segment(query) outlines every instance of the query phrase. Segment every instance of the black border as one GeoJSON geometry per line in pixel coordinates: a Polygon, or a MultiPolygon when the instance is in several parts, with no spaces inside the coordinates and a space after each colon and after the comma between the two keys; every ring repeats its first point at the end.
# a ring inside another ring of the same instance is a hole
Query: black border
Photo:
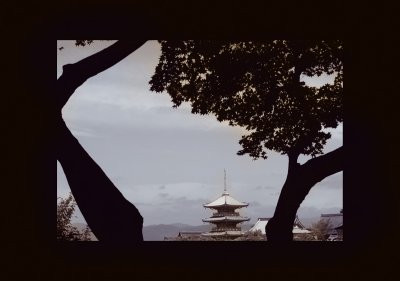
{"type": "Polygon", "coordinates": [[[305,276],[313,272],[332,272],[339,275],[349,272],[356,274],[386,274],[380,268],[382,264],[392,264],[384,258],[391,241],[396,240],[393,222],[389,216],[393,211],[392,183],[385,176],[392,171],[381,164],[389,162],[375,148],[380,147],[386,152],[384,145],[394,145],[383,139],[392,125],[380,116],[383,111],[395,112],[393,106],[381,103],[375,91],[382,90],[372,81],[382,77],[380,60],[374,56],[386,54],[374,47],[387,47],[380,36],[393,34],[388,30],[382,30],[367,22],[374,9],[346,9],[342,2],[330,3],[328,7],[316,3],[311,7],[302,3],[281,6],[260,1],[254,3],[200,1],[174,5],[170,1],[138,3],[128,6],[99,1],[82,4],[58,3],[55,8],[31,3],[22,10],[13,6],[9,16],[18,15],[18,22],[9,28],[8,41],[17,45],[8,49],[8,70],[15,71],[18,77],[8,81],[7,98],[12,104],[8,110],[10,134],[18,135],[14,143],[18,156],[8,158],[10,168],[6,197],[18,199],[5,202],[11,216],[7,221],[9,237],[3,248],[10,262],[7,272],[27,271],[70,275],[74,272],[94,272],[119,274],[125,272],[155,273],[154,271],[197,274],[201,272],[205,276],[235,276],[241,274],[248,277],[253,274],[268,274],[260,277],[287,275],[305,276]],[[88,38],[103,39],[128,38],[132,36],[151,39],[161,38],[182,39],[200,38],[215,39],[232,39],[299,38],[313,39],[338,38],[345,40],[345,93],[344,145],[346,152],[346,166],[344,172],[344,203],[346,227],[343,243],[298,242],[285,245],[274,245],[255,242],[220,243],[190,242],[146,242],[140,248],[118,247],[101,243],[57,243],[51,223],[55,221],[54,203],[56,196],[56,167],[52,151],[54,84],[55,54],[54,49],[56,39],[77,39],[88,38]],[[22,110],[22,115],[15,113],[17,106],[22,110]]]}

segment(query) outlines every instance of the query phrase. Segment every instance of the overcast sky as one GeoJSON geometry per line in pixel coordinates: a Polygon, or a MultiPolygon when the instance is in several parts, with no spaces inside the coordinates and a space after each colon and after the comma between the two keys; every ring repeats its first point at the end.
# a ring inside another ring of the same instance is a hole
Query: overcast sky
{"type": "MultiPolygon", "coordinates": [[[[237,141],[247,132],[243,129],[218,122],[214,116],[203,116],[191,114],[189,105],[185,104],[176,109],[172,108],[172,103],[168,94],[150,92],[149,82],[161,53],[160,47],[157,41],[149,41],[139,49],[119,63],[94,77],[89,79],[77,89],[63,110],[63,117],[71,131],[85,149],[100,166],[125,197],[137,207],[144,218],[144,225],[176,223],[185,223],[200,226],[202,218],[210,217],[211,212],[203,208],[202,204],[208,203],[221,195],[223,190],[224,167],[227,171],[228,190],[233,197],[241,201],[250,203],[249,207],[240,210],[243,215],[251,217],[251,222],[255,222],[258,217],[271,217],[287,172],[287,157],[271,151],[267,160],[253,160],[248,156],[239,156],[235,154],[241,148],[237,141]]],[[[343,205],[342,171],[325,179],[312,188],[299,210],[299,217],[318,216],[322,213],[339,211],[343,205]]],[[[63,65],[76,62],[112,44],[114,41],[95,41],[92,45],[84,47],[75,47],[74,41],[57,41],[57,79],[61,74],[63,65]]],[[[57,193],[59,197],[66,197],[70,191],[65,176],[59,163],[57,163],[57,193]]],[[[332,136],[325,147],[324,152],[329,152],[342,145],[342,125],[332,131],[332,136]]],[[[306,83],[318,86],[334,81],[328,76],[322,76],[318,79],[302,78],[306,83]]],[[[82,217],[79,213],[75,221],[84,222],[82,217]]],[[[301,164],[310,158],[300,157],[301,164]]]]}

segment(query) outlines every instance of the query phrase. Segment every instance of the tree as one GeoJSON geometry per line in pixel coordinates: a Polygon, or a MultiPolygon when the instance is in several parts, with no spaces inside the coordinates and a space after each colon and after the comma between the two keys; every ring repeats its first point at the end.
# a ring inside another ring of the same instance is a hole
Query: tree
{"type": "Polygon", "coordinates": [[[217,240],[211,237],[200,235],[194,235],[196,236],[179,237],[177,237],[169,239],[169,241],[217,241],[217,240]]]}
{"type": "Polygon", "coordinates": [[[313,234],[311,233],[299,233],[301,234],[297,234],[293,236],[293,240],[296,241],[317,241],[317,240],[313,234]]]}
{"type": "Polygon", "coordinates": [[[248,231],[246,232],[241,236],[233,240],[236,241],[266,241],[266,237],[262,234],[261,230],[257,230],[255,231],[248,231]]]}
{"type": "MultiPolygon", "coordinates": [[[[73,64],[64,65],[62,75],[57,79],[56,88],[57,130],[56,135],[57,141],[56,156],[62,167],[73,195],[86,221],[96,237],[101,241],[117,243],[137,243],[143,241],[142,229],[143,225],[143,219],[137,208],[125,198],[104,172],[83,148],[67,127],[62,118],[61,110],[75,90],[88,79],[116,64],[144,44],[146,40],[136,40],[134,41],[119,41],[97,53],[73,64]]],[[[79,40],[77,44],[84,45],[92,40],[79,40]]]]}
{"type": "Polygon", "coordinates": [[[312,224],[312,225],[311,229],[313,234],[316,238],[318,240],[326,240],[328,233],[328,232],[332,227],[332,225],[329,219],[321,219],[317,222],[312,224]]]}
{"type": "Polygon", "coordinates": [[[58,241],[91,241],[90,234],[91,232],[88,226],[82,231],[79,231],[76,227],[71,224],[71,219],[76,207],[76,203],[71,193],[66,199],[59,198],[60,200],[57,206],[57,237],[56,235],[58,241]]]}
{"type": "Polygon", "coordinates": [[[242,126],[250,132],[238,142],[243,146],[238,155],[248,154],[254,159],[267,158],[267,150],[273,150],[288,156],[288,174],[281,191],[273,217],[266,226],[267,237],[269,241],[289,241],[293,239],[292,229],[297,210],[311,188],[326,177],[343,170],[343,147],[323,155],[322,150],[330,136],[324,129],[337,127],[343,120],[343,43],[338,40],[323,40],[319,41],[301,40],[280,40],[237,42],[228,41],[191,40],[187,41],[160,41],[162,48],[162,55],[150,83],[152,92],[167,92],[171,97],[175,108],[186,102],[190,102],[194,114],[214,114],[218,121],[228,121],[231,126],[242,126]],[[301,75],[319,76],[323,73],[336,74],[334,85],[327,84],[319,88],[307,86],[301,79],[301,75]],[[300,154],[311,155],[312,159],[301,165],[297,161],[300,154]]]}

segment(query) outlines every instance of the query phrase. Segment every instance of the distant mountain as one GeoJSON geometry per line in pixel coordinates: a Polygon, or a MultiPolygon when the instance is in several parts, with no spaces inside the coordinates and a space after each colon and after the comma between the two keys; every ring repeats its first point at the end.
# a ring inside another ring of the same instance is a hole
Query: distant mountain
{"type": "MultiPolygon", "coordinates": [[[[72,225],[76,227],[80,232],[83,232],[87,225],[86,223],[72,223],[72,225]]],[[[93,241],[98,241],[98,240],[92,232],[90,232],[92,242],[93,241]]]]}
{"type": "Polygon", "coordinates": [[[299,218],[301,223],[307,228],[311,228],[311,227],[313,223],[317,223],[320,219],[322,217],[318,216],[314,216],[316,217],[309,217],[299,218]]]}
{"type": "MultiPolygon", "coordinates": [[[[143,233],[144,241],[163,241],[165,236],[168,237],[176,237],[180,231],[190,231],[207,232],[211,230],[212,225],[199,225],[195,226],[184,224],[177,223],[173,224],[165,224],[145,226],[143,228],[143,233]]],[[[243,231],[247,231],[253,225],[245,224],[241,226],[243,231]]]]}
{"type": "MultiPolygon", "coordinates": [[[[180,231],[189,231],[206,232],[210,231],[212,226],[207,224],[194,226],[186,224],[178,223],[172,224],[164,224],[144,226],[143,229],[143,235],[144,241],[164,241],[164,237],[176,237],[180,231]]],[[[83,231],[86,226],[86,223],[73,223],[74,226],[78,228],[78,230],[83,231]]],[[[250,229],[254,224],[242,224],[241,227],[242,231],[246,231],[250,229]]],[[[92,234],[92,241],[97,241],[97,238],[92,234]]]]}

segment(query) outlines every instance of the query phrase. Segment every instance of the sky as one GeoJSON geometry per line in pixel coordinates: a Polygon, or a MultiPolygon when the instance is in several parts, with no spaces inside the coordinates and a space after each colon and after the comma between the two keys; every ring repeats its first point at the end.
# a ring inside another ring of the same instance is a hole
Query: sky
{"type": "MultiPolygon", "coordinates": [[[[103,170],[125,197],[137,207],[144,218],[144,225],[179,223],[194,225],[203,224],[202,219],[211,216],[211,211],[201,206],[218,198],[223,193],[224,179],[224,168],[227,172],[227,189],[234,198],[249,203],[248,207],[240,210],[242,215],[251,217],[250,223],[255,223],[258,217],[272,217],[278,199],[280,190],[286,178],[288,158],[273,151],[268,151],[268,159],[252,160],[248,155],[240,156],[236,154],[241,148],[238,142],[246,132],[243,128],[229,126],[225,123],[219,123],[213,115],[195,115],[190,112],[190,106],[186,103],[177,108],[172,108],[172,103],[168,94],[151,92],[149,83],[161,54],[160,46],[156,40],[150,40],[137,50],[119,63],[90,79],[77,89],[63,109],[63,117],[68,127],[84,148],[103,170]]],[[[321,213],[338,212],[343,206],[343,196],[342,171],[325,179],[313,187],[301,205],[298,214],[300,219],[308,217],[319,217],[321,213]]],[[[76,47],[73,41],[59,40],[57,44],[57,79],[62,73],[62,66],[69,63],[74,63],[110,45],[116,41],[97,41],[86,47],[76,47]]],[[[343,128],[342,123],[338,128],[329,130],[333,135],[324,148],[325,154],[343,145],[343,128]]],[[[66,198],[70,191],[67,181],[59,163],[57,161],[57,197],[66,198]]],[[[317,78],[301,77],[308,85],[320,86],[333,81],[331,76],[323,75],[317,78]]],[[[78,210],[73,222],[85,222],[78,210]]],[[[299,162],[303,163],[311,157],[300,156],[299,162]]]]}

